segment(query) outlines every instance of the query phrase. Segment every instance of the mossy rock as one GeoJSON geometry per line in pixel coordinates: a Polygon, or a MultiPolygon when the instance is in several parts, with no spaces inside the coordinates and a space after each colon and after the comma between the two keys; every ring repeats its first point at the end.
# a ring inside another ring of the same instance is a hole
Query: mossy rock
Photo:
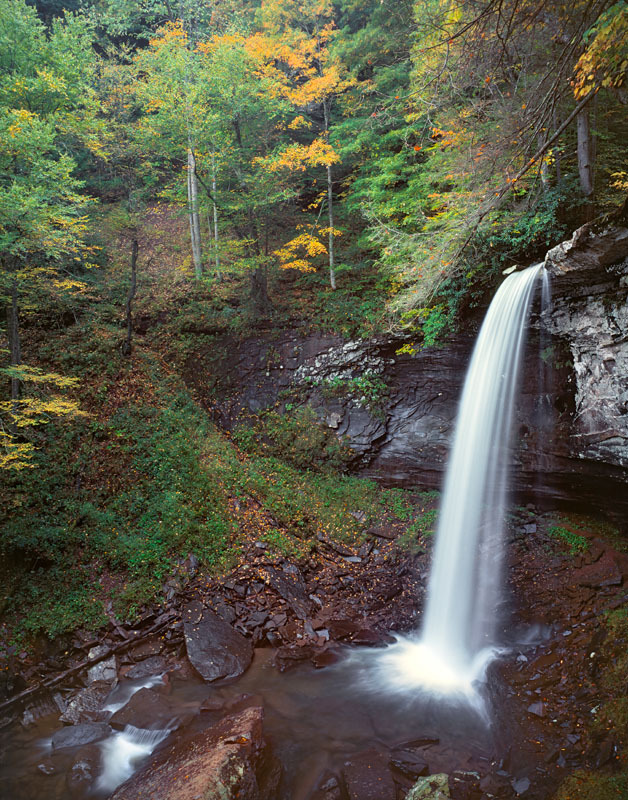
{"type": "Polygon", "coordinates": [[[449,789],[448,775],[444,773],[440,773],[420,778],[410,790],[405,800],[450,800],[451,797],[449,789]]]}

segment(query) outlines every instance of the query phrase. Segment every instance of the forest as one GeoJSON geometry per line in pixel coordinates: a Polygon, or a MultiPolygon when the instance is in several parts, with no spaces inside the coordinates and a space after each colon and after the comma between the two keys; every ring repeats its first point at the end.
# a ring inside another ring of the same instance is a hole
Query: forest
{"type": "MultiPolygon", "coordinates": [[[[103,639],[190,599],[200,576],[214,590],[261,551],[305,571],[327,570],[325,558],[366,560],[368,531],[388,524],[397,536],[385,566],[402,575],[431,548],[444,456],[405,479],[374,465],[390,431],[399,386],[416,374],[409,365],[429,364],[430,375],[464,375],[468,342],[503,276],[544,260],[545,254],[585,225],[625,224],[628,198],[628,4],[623,0],[205,0],[0,0],[0,293],[6,321],[0,334],[0,688],[4,698],[81,661],[69,656],[78,632],[103,639]]],[[[624,479],[628,456],[585,486],[586,465],[549,481],[560,509],[535,507],[547,546],[580,559],[589,537],[607,535],[620,555],[626,551],[624,506],[602,495],[624,479]]],[[[617,778],[582,771],[581,778],[527,797],[579,800],[628,796],[625,754],[617,778]]],[[[614,682],[616,727],[615,742],[628,741],[628,700],[614,682]]],[[[563,377],[577,356],[546,342],[541,356],[563,377]]],[[[254,633],[255,643],[275,647],[292,643],[296,630],[284,634],[254,633]]],[[[607,622],[614,635],[628,637],[626,613],[607,622]]],[[[574,392],[554,413],[577,420],[574,392]]],[[[623,364],[616,354],[603,361],[608,373],[623,364]]],[[[596,294],[578,286],[577,298],[596,294]]]]}

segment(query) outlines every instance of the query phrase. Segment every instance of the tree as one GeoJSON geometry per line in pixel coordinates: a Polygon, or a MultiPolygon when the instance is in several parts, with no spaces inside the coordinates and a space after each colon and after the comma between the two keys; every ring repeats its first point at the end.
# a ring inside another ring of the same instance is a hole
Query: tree
{"type": "Polygon", "coordinates": [[[153,147],[182,164],[186,177],[187,199],[192,255],[196,279],[200,279],[203,271],[203,261],[198,188],[198,149],[207,127],[201,99],[202,93],[201,81],[202,71],[197,54],[182,21],[176,20],[159,29],[156,36],[151,39],[148,48],[137,55],[135,61],[139,79],[138,90],[146,114],[141,123],[147,137],[146,142],[147,149],[153,147]]]}
{"type": "MultiPolygon", "coordinates": [[[[334,8],[330,0],[321,0],[316,3],[296,3],[285,0],[273,0],[262,5],[261,16],[264,31],[275,54],[278,69],[286,78],[283,93],[298,113],[304,112],[313,117],[312,108],[319,108],[322,113],[322,137],[300,148],[293,147],[291,153],[295,167],[323,165],[326,171],[327,187],[326,195],[328,223],[327,229],[330,288],[336,289],[335,256],[334,198],[333,165],[341,160],[330,143],[331,112],[334,98],[348,89],[352,84],[340,60],[332,55],[331,44],[336,31],[333,20],[334,8]]],[[[294,245],[287,243],[288,251],[301,245],[298,241],[294,245]]],[[[284,159],[289,167],[290,162],[284,159]]]]}
{"type": "MultiPolygon", "coordinates": [[[[74,175],[75,162],[69,154],[72,141],[83,134],[86,141],[97,147],[97,143],[88,129],[93,112],[91,83],[92,65],[90,59],[91,35],[88,24],[73,14],[54,22],[48,36],[34,9],[22,1],[0,0],[0,39],[4,44],[0,57],[0,288],[7,311],[10,367],[5,372],[11,383],[11,405],[2,407],[9,417],[9,432],[3,434],[5,450],[21,448],[14,436],[20,427],[30,426],[32,402],[20,399],[20,384],[36,374],[22,365],[19,318],[21,299],[33,298],[38,291],[64,291],[81,287],[72,274],[72,264],[86,265],[92,251],[85,243],[86,222],[83,214],[87,200],[80,192],[81,184],[74,175]]],[[[43,383],[66,385],[61,377],[50,374],[43,383]]],[[[35,418],[55,410],[40,403],[35,418]]],[[[21,461],[9,457],[8,464],[14,466],[21,461]]]]}

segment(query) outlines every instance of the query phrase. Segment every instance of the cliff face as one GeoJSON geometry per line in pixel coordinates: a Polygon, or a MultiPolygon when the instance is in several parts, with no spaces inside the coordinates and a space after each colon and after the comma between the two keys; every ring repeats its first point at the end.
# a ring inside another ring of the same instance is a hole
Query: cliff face
{"type": "MultiPolygon", "coordinates": [[[[536,306],[532,311],[513,440],[513,486],[521,493],[604,508],[628,509],[628,229],[616,227],[598,231],[587,225],[547,254],[546,265],[552,285],[552,309],[542,315],[536,306]]],[[[460,394],[476,333],[454,335],[442,347],[422,350],[412,356],[396,354],[401,342],[390,340],[345,342],[336,337],[310,336],[298,330],[284,331],[277,339],[251,339],[238,346],[224,341],[225,358],[193,369],[198,377],[210,369],[218,376],[219,401],[214,407],[223,426],[232,427],[243,410],[255,412],[283,401],[292,390],[316,409],[322,421],[348,441],[355,452],[355,467],[364,474],[394,485],[440,486],[453,431],[460,394]]]]}

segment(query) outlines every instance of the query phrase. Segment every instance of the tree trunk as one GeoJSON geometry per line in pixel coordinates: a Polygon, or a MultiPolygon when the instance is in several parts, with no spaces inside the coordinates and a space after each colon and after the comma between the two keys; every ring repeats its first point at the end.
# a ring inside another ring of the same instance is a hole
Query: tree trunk
{"type": "MultiPolygon", "coordinates": [[[[13,278],[11,289],[11,303],[8,310],[8,334],[10,353],[10,366],[16,366],[21,364],[21,349],[19,328],[18,305],[18,292],[17,279],[13,278]]],[[[11,401],[18,401],[20,394],[20,381],[16,378],[11,378],[10,384],[11,396],[11,401]]]]}
{"type": "Polygon", "coordinates": [[[217,183],[216,179],[215,158],[212,154],[212,178],[213,210],[214,232],[214,250],[216,274],[217,280],[221,280],[220,269],[219,239],[218,222],[218,211],[216,201],[216,187],[217,183]]]}
{"type": "Polygon", "coordinates": [[[250,294],[254,312],[256,316],[263,318],[267,317],[271,311],[272,307],[268,294],[267,271],[265,266],[255,268],[251,273],[250,294]]]}
{"type": "MultiPolygon", "coordinates": [[[[327,189],[329,229],[328,240],[329,269],[330,281],[330,286],[334,291],[336,288],[335,265],[334,242],[334,227],[333,204],[333,192],[332,169],[331,165],[327,165],[327,189]]],[[[329,100],[324,100],[323,105],[326,138],[329,139],[329,100]]]]}
{"type": "Polygon", "coordinates": [[[134,233],[131,252],[131,280],[126,302],[126,315],[127,335],[125,340],[122,345],[122,351],[123,355],[127,356],[131,355],[133,326],[132,325],[132,304],[136,294],[137,280],[137,270],[138,244],[137,233],[134,233]]]}
{"type": "MultiPolygon", "coordinates": [[[[548,192],[550,188],[550,181],[548,165],[544,156],[541,160],[540,169],[540,175],[542,188],[544,193],[548,192]]],[[[544,134],[539,134],[538,139],[538,144],[539,148],[544,146],[546,138],[544,134]]]]}
{"type": "Polygon", "coordinates": [[[198,207],[198,184],[196,172],[196,162],[194,152],[190,145],[188,149],[188,201],[192,250],[195,273],[195,277],[199,280],[202,276],[201,234],[200,225],[200,219],[198,207]]]}
{"type": "Polygon", "coordinates": [[[587,198],[591,197],[594,191],[594,174],[593,170],[594,150],[590,128],[589,115],[589,110],[586,106],[578,113],[577,120],[577,143],[578,165],[580,182],[583,193],[587,198]]]}

